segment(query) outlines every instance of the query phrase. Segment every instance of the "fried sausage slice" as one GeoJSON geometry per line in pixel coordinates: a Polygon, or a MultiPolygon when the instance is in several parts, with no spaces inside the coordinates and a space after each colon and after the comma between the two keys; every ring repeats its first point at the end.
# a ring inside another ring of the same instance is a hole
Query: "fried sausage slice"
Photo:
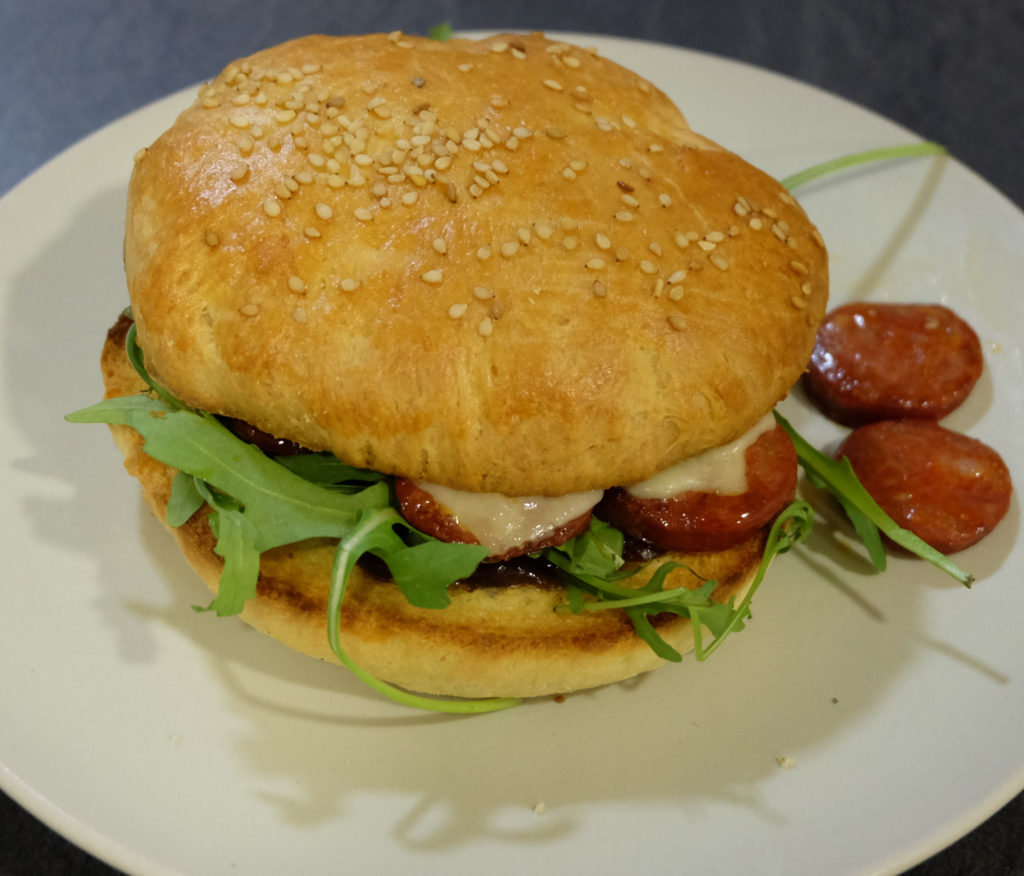
{"type": "Polygon", "coordinates": [[[609,490],[596,510],[597,517],[662,551],[698,552],[722,550],[744,541],[770,522],[795,495],[797,480],[797,456],[791,441],[782,428],[775,426],[760,436],[745,452],[747,491],[741,494],[729,495],[712,492],[687,491],[666,499],[641,499],[620,488],[609,490]]]}
{"type": "Polygon", "coordinates": [[[1005,515],[1011,502],[1012,486],[1009,470],[997,452],[983,442],[926,420],[892,420],[865,425],[852,431],[837,450],[837,458],[846,457],[865,488],[888,515],[942,553],[951,554],[971,546],[991,532],[1005,515]]]}
{"type": "Polygon", "coordinates": [[[840,307],[828,314],[820,327],[804,381],[806,392],[819,409],[836,422],[853,427],[878,420],[907,418],[942,419],[966,399],[982,373],[983,359],[979,339],[971,327],[951,310],[940,305],[914,304],[856,303],[840,307]]]}
{"type": "MultiPolygon", "coordinates": [[[[459,517],[428,491],[409,478],[398,478],[395,482],[395,494],[403,517],[415,528],[442,541],[470,544],[484,544],[492,550],[486,558],[487,562],[504,561],[552,546],[560,545],[587,529],[592,516],[591,509],[569,521],[548,527],[530,526],[521,531],[522,539],[516,539],[512,533],[512,539],[520,542],[510,547],[504,544],[499,548],[487,543],[461,524],[459,517]],[[539,535],[535,534],[539,528],[544,531],[539,535]],[[532,534],[525,535],[526,530],[532,534]]],[[[596,495],[591,501],[591,505],[597,502],[596,495]]]]}

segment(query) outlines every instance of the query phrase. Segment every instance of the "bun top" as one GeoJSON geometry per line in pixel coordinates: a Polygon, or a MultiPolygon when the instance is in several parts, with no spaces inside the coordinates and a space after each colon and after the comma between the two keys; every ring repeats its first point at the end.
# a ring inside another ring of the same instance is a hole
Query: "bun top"
{"type": "Polygon", "coordinates": [[[532,34],[441,42],[393,33],[360,37],[309,36],[268,49],[229,65],[153,145],[137,156],[127,208],[126,270],[139,340],[154,376],[187,403],[335,455],[351,464],[474,491],[548,495],[633,483],[696,453],[736,438],[784,396],[805,367],[827,299],[827,256],[820,237],[794,199],[773,179],[690,129],[671,101],[649,82],[594,52],[532,34]]]}

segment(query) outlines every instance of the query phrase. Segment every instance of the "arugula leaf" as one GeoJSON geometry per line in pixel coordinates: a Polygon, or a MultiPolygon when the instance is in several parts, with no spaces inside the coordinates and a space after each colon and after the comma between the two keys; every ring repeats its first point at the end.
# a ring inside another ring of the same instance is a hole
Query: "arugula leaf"
{"type": "Polygon", "coordinates": [[[388,486],[381,481],[351,496],[330,491],[292,474],[251,445],[241,440],[211,415],[170,407],[162,399],[144,395],[111,398],[68,416],[69,421],[77,423],[104,423],[130,426],[142,436],[146,454],[177,470],[187,472],[237,500],[259,531],[258,547],[260,551],[314,537],[336,537],[352,525],[359,510],[365,507],[388,507],[389,501],[388,486]]]}
{"type": "Polygon", "coordinates": [[[196,479],[184,472],[179,471],[172,482],[171,494],[166,511],[167,524],[174,528],[185,524],[202,506],[205,500],[197,486],[196,479]]]}
{"type": "Polygon", "coordinates": [[[775,418],[788,434],[794,445],[799,461],[812,483],[824,488],[835,496],[847,512],[853,510],[854,515],[851,519],[857,532],[868,547],[876,568],[880,571],[885,569],[884,549],[881,545],[880,532],[899,545],[935,566],[970,588],[974,580],[973,576],[959,568],[954,562],[910,531],[901,527],[886,514],[858,480],[848,459],[834,460],[819,452],[797,433],[784,417],[776,411],[775,418]]]}
{"type": "Polygon", "coordinates": [[[387,476],[371,470],[355,468],[343,462],[332,454],[310,452],[291,455],[274,457],[277,463],[305,480],[324,487],[332,487],[350,492],[356,491],[366,485],[387,480],[387,476]]]}
{"type": "MultiPolygon", "coordinates": [[[[682,655],[664,640],[650,621],[650,615],[671,613],[689,618],[692,624],[695,657],[700,661],[706,660],[731,633],[741,631],[750,615],[751,602],[774,558],[806,539],[812,529],[813,511],[806,502],[796,500],[781,512],[770,529],[763,555],[747,593],[737,607],[732,602],[720,603],[712,599],[718,581],[707,580],[697,588],[664,588],[668,574],[682,566],[675,562],[663,563],[643,586],[632,588],[590,576],[573,565],[567,557],[572,553],[549,549],[544,556],[572,580],[577,589],[592,596],[590,600],[579,599],[560,610],[576,612],[622,609],[630,619],[638,636],[661,658],[675,662],[682,660],[682,655]],[[704,626],[712,634],[713,640],[706,648],[703,641],[704,626]]],[[[629,571],[618,571],[615,576],[620,580],[639,571],[642,567],[629,571]]]]}
{"type": "Polygon", "coordinates": [[[452,25],[448,22],[443,22],[428,29],[428,35],[430,39],[444,42],[452,38],[454,32],[452,25]]]}
{"type": "Polygon", "coordinates": [[[219,617],[240,614],[248,600],[256,596],[260,565],[260,552],[257,547],[258,531],[236,500],[213,491],[205,482],[195,481],[196,489],[212,510],[208,521],[216,540],[214,552],[225,560],[220,577],[217,595],[204,610],[214,610],[219,617]]]}
{"type": "Polygon", "coordinates": [[[823,176],[857,165],[885,160],[940,154],[945,154],[947,150],[942,145],[931,142],[924,142],[906,145],[868,150],[840,157],[815,165],[781,180],[781,184],[785,189],[791,190],[823,176]]]}

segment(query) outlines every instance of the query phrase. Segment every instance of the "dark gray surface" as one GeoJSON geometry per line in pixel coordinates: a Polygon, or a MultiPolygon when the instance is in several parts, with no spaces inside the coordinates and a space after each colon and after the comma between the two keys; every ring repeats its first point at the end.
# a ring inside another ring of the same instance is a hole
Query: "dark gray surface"
{"type": "MultiPolygon", "coordinates": [[[[454,0],[266,0],[262,3],[219,0],[8,0],[0,6],[0,54],[4,100],[0,102],[0,193],[5,192],[53,156],[97,128],[161,96],[212,75],[233,58],[281,40],[311,32],[350,33],[400,29],[417,34],[444,20],[464,29],[531,29],[580,31],[650,39],[738,59],[799,78],[868,107],[949,148],[953,154],[1019,205],[1024,205],[1024,4],[1016,0],[944,0],[901,2],[878,0],[739,0],[719,3],[653,0],[639,4],[613,0],[505,0],[500,4],[454,0]]],[[[1024,794],[955,845],[911,871],[916,876],[1024,876],[1024,794]]],[[[100,874],[114,872],[59,837],[0,794],[0,874],[100,874]]]]}

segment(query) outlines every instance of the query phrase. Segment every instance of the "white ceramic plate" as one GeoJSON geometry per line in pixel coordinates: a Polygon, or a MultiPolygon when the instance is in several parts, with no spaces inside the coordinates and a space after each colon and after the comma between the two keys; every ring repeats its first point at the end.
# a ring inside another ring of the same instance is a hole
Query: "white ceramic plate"
{"type": "MultiPolygon", "coordinates": [[[[494,872],[614,872],[641,862],[653,872],[857,873],[901,870],[956,839],[1024,787],[1024,592],[1018,504],[991,539],[959,557],[981,580],[970,592],[916,561],[893,560],[886,576],[871,575],[860,555],[836,542],[826,521],[807,547],[781,558],[755,603],[755,620],[705,665],[689,661],[627,684],[479,718],[448,718],[410,712],[375,697],[342,671],[298,656],[235,622],[192,613],[204,590],[143,506],[104,428],[65,425],[61,415],[99,398],[98,353],[103,332],[126,301],[120,263],[121,217],[132,153],[158,135],[190,97],[179,93],[90,136],[0,200],[4,241],[0,269],[0,436],[4,570],[0,590],[0,785],[70,839],[124,870],[141,873],[494,872]]],[[[834,302],[860,298],[940,301],[951,305],[976,327],[985,345],[988,367],[981,385],[949,423],[996,445],[1018,476],[1024,468],[1021,277],[1024,273],[1024,217],[1010,203],[953,160],[916,160],[847,174],[798,193],[831,245],[834,302]]],[[[748,66],[659,45],[579,37],[658,83],[682,105],[693,125],[779,176],[842,153],[914,140],[910,133],[827,94],[748,66]]],[[[797,427],[821,446],[841,435],[795,395],[784,408],[797,427]]]]}

